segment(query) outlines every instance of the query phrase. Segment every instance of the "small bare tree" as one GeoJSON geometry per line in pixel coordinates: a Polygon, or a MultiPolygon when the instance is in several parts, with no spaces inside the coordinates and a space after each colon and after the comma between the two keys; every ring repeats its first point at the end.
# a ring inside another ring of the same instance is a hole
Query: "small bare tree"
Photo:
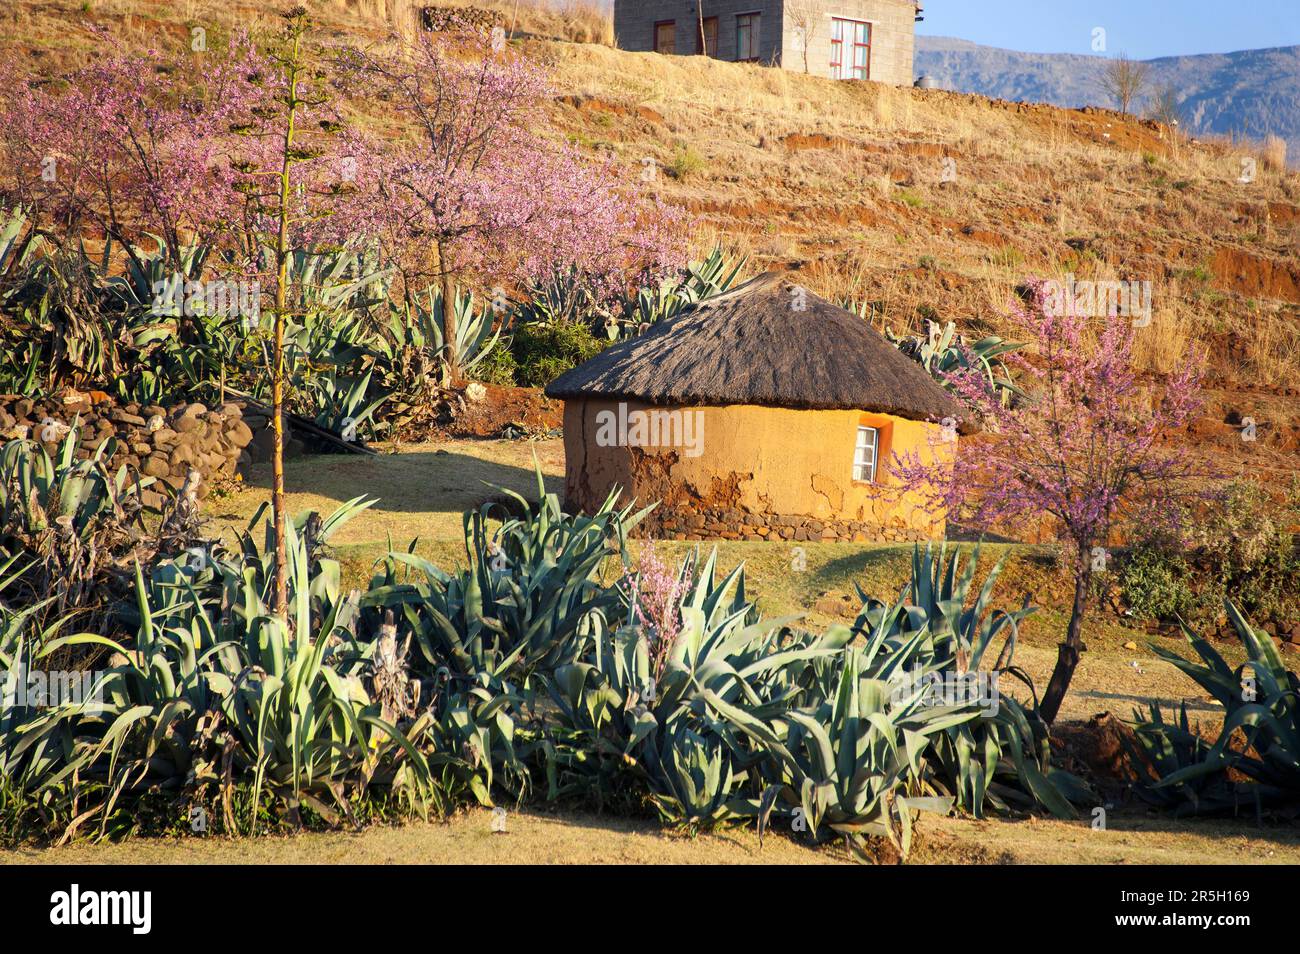
{"type": "Polygon", "coordinates": [[[1177,87],[1170,85],[1166,85],[1159,88],[1153,96],[1149,109],[1150,118],[1169,127],[1175,131],[1183,124],[1184,118],[1182,106],[1179,99],[1177,87]]]}
{"type": "Polygon", "coordinates": [[[1148,87],[1150,78],[1150,65],[1144,62],[1133,60],[1122,52],[1114,59],[1105,61],[1099,80],[1101,88],[1123,114],[1130,114],[1132,108],[1142,97],[1148,87]]]}
{"type": "Polygon", "coordinates": [[[796,34],[800,36],[804,69],[806,74],[810,72],[809,55],[810,43],[819,23],[825,18],[827,11],[827,0],[789,0],[785,6],[786,16],[794,27],[796,34]]]}

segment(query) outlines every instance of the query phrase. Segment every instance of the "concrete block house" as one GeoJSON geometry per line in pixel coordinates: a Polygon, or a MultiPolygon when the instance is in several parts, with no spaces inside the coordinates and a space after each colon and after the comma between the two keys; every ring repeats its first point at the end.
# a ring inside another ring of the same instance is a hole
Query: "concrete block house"
{"type": "Polygon", "coordinates": [[[674,55],[707,55],[725,60],[758,62],[830,78],[867,80],[912,86],[916,20],[920,19],[921,4],[913,0],[615,0],[615,34],[620,49],[674,55]]]}

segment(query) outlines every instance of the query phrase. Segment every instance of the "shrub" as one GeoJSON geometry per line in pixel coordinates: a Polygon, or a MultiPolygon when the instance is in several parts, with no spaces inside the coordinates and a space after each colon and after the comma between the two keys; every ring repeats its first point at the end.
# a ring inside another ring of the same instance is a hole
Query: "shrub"
{"type": "Polygon", "coordinates": [[[521,386],[541,387],[548,384],[568,370],[592,358],[602,350],[604,343],[595,336],[586,323],[564,321],[544,324],[537,322],[525,323],[516,329],[511,344],[511,351],[517,366],[516,379],[521,386]]]}
{"type": "Polygon", "coordinates": [[[1131,615],[1143,620],[1204,619],[1207,601],[1212,608],[1213,602],[1203,599],[1193,586],[1193,568],[1188,564],[1180,547],[1168,540],[1149,540],[1138,544],[1122,554],[1119,564],[1120,585],[1124,600],[1131,615]]]}
{"type": "Polygon", "coordinates": [[[665,169],[669,176],[679,181],[685,181],[700,171],[705,166],[705,161],[695,148],[689,144],[682,144],[677,147],[671,160],[666,164],[665,169]]]}
{"type": "Polygon", "coordinates": [[[514,386],[517,382],[518,364],[507,343],[493,349],[489,353],[470,373],[471,377],[479,381],[500,386],[514,386]]]}
{"type": "Polygon", "coordinates": [[[1170,620],[1181,617],[1196,627],[1208,627],[1223,618],[1219,610],[1229,596],[1246,616],[1266,621],[1291,622],[1300,618],[1300,551],[1295,528],[1300,526],[1300,484],[1294,485],[1285,500],[1276,501],[1256,483],[1243,481],[1233,482],[1206,512],[1184,521],[1189,527],[1184,541],[1162,536],[1141,540],[1122,557],[1119,569],[1121,595],[1134,615],[1142,619],[1170,620]]]}

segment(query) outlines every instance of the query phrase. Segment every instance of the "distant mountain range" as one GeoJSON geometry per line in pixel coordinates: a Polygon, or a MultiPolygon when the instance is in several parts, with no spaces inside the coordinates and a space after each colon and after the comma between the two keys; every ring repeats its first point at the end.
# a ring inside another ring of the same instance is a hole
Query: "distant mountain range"
{"type": "MultiPolygon", "coordinates": [[[[1186,129],[1195,134],[1215,133],[1259,141],[1271,133],[1288,141],[1288,161],[1294,166],[1300,158],[1300,45],[1229,53],[1167,57],[1150,60],[1152,88],[1171,87],[1178,91],[1186,129]]],[[[1097,83],[1105,57],[1069,54],[1034,54],[983,46],[956,38],[917,36],[916,74],[932,76],[943,88],[1010,100],[1041,102],[1067,107],[1111,105],[1097,83]]]]}

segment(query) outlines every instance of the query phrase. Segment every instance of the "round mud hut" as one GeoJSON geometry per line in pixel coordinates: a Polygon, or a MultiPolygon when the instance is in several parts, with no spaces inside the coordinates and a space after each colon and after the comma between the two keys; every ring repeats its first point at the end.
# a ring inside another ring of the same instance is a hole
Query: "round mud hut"
{"type": "Polygon", "coordinates": [[[960,408],[923,368],[902,354],[858,316],[811,293],[782,274],[767,273],[610,348],[558,378],[545,392],[565,402],[566,505],[575,510],[596,510],[615,487],[642,503],[660,502],[643,528],[652,535],[678,539],[738,539],[908,541],[942,537],[944,522],[925,511],[920,498],[891,489],[890,461],[913,452],[928,461],[956,446],[960,408]]]}

